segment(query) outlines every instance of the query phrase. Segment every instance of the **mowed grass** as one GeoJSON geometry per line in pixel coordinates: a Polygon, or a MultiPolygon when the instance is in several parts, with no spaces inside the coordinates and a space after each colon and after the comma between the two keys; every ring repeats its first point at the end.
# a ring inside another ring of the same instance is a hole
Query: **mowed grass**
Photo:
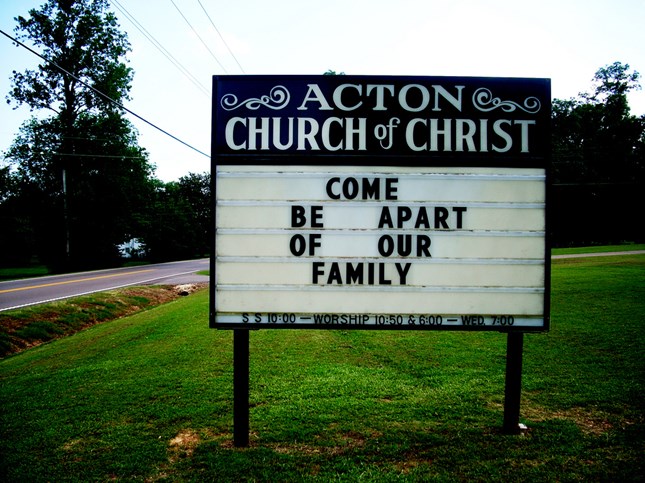
{"type": "Polygon", "coordinates": [[[0,481],[533,481],[643,481],[645,445],[644,401],[645,255],[555,260],[552,269],[552,330],[546,334],[525,334],[521,420],[529,429],[521,436],[502,435],[506,336],[497,333],[270,330],[251,332],[250,448],[235,448],[232,443],[232,332],[208,330],[208,294],[204,291],[131,317],[103,324],[0,361],[0,481]]]}

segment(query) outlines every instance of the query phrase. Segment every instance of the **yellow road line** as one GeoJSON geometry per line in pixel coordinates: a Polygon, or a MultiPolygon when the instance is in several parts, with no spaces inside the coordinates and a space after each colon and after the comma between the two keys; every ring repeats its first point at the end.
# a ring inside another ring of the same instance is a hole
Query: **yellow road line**
{"type": "Polygon", "coordinates": [[[95,280],[119,277],[136,274],[154,271],[154,269],[145,269],[147,270],[142,270],[131,272],[91,277],[50,283],[17,288],[2,290],[0,290],[0,294],[5,293],[28,290],[41,288],[83,282],[95,280]]]}

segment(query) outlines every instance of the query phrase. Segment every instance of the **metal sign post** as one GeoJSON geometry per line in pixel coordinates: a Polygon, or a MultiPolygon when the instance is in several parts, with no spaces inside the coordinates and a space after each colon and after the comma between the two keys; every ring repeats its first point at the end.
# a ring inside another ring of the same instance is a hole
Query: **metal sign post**
{"type": "Polygon", "coordinates": [[[521,384],[523,345],[523,333],[519,332],[515,332],[507,335],[506,377],[505,384],[505,392],[504,413],[503,432],[506,434],[518,434],[522,431],[519,422],[520,414],[521,384]]]}
{"type": "Polygon", "coordinates": [[[249,330],[239,329],[233,330],[234,368],[234,445],[237,447],[247,447],[249,442],[249,330]]]}

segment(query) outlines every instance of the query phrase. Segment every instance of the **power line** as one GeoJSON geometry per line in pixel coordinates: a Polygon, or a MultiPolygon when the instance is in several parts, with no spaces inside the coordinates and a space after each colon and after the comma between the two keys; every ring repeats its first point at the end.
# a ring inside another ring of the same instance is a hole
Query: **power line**
{"type": "Polygon", "coordinates": [[[206,95],[210,97],[210,93],[206,87],[201,84],[197,78],[174,57],[151,33],[146,30],[141,23],[116,0],[112,0],[114,4],[157,49],[185,76],[206,95]]]}
{"type": "Polygon", "coordinates": [[[226,73],[228,73],[226,69],[215,55],[208,46],[192,25],[173,0],[170,0],[177,10],[195,34],[217,63],[224,71],[226,73]]]}
{"type": "Polygon", "coordinates": [[[107,158],[130,159],[146,159],[142,156],[135,156],[113,155],[87,154],[70,153],[48,152],[50,153],[44,152],[39,152],[39,154],[48,154],[56,156],[72,157],[89,158],[107,158]]]}
{"type": "Polygon", "coordinates": [[[139,119],[154,128],[178,142],[206,157],[210,158],[210,156],[175,136],[127,108],[101,91],[95,88],[76,76],[54,62],[50,60],[0,29],[0,33],[1,33],[18,45],[24,48],[53,66],[61,72],[69,76],[94,92],[109,102],[139,119]]]}
{"type": "Polygon", "coordinates": [[[134,25],[170,62],[200,90],[207,96],[210,97],[210,93],[206,87],[201,84],[197,78],[174,57],[150,32],[124,7],[120,4],[118,0],[113,0],[115,7],[127,18],[131,21],[134,25]]]}
{"type": "Polygon", "coordinates": [[[213,27],[219,36],[231,55],[235,61],[242,72],[242,73],[246,74],[246,73],[237,58],[232,51],[213,21],[200,0],[198,2],[213,27]]]}

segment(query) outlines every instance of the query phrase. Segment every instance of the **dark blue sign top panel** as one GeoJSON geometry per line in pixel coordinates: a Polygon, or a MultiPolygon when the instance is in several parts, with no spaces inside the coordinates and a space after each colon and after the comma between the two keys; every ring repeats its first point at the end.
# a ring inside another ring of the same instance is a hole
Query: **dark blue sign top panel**
{"type": "Polygon", "coordinates": [[[516,78],[323,76],[215,76],[213,102],[214,125],[212,145],[217,164],[234,164],[263,159],[269,162],[277,157],[310,164],[338,163],[340,158],[353,163],[374,165],[391,163],[417,165],[434,161],[446,165],[545,167],[550,147],[549,141],[551,93],[549,79],[516,78]]]}

